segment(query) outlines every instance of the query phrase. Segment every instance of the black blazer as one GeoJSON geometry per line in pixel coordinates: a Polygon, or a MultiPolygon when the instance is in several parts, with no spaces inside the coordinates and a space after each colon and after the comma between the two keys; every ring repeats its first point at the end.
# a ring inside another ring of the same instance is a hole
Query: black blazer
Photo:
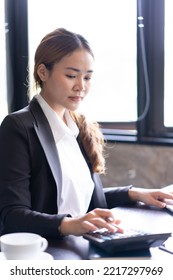
{"type": "MultiPolygon", "coordinates": [[[[52,133],[48,122],[36,98],[33,98],[29,105],[25,108],[17,112],[8,115],[3,121],[0,128],[0,208],[1,234],[19,231],[35,232],[44,236],[54,236],[58,237],[60,235],[58,228],[64,215],[58,215],[57,198],[60,194],[62,185],[61,165],[52,133]]],[[[103,187],[98,174],[91,174],[95,185],[94,190],[88,211],[97,207],[104,208],[111,208],[117,205],[129,202],[128,191],[128,187],[115,188],[109,189],[103,187]]],[[[86,160],[87,156],[83,150],[79,140],[79,144],[86,160]]]]}

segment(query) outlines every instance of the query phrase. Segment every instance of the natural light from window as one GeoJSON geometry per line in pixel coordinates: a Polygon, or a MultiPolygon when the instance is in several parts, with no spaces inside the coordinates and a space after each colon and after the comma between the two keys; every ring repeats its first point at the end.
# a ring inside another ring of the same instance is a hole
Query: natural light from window
{"type": "Polygon", "coordinates": [[[79,110],[89,115],[92,119],[99,121],[116,122],[135,121],[137,116],[137,83],[136,79],[137,74],[136,63],[136,0],[101,0],[99,1],[89,0],[85,3],[80,0],[36,0],[28,0],[29,22],[29,54],[30,60],[29,64],[30,74],[30,94],[31,98],[35,94],[33,90],[33,59],[36,48],[43,36],[47,33],[59,27],[63,27],[72,31],[82,34],[90,43],[94,52],[96,60],[95,74],[94,74],[92,90],[79,110]]]}

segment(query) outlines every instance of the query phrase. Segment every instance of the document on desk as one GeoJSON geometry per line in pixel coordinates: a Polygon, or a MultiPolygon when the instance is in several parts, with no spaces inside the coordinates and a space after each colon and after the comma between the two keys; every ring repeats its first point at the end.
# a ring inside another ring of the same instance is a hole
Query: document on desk
{"type": "Polygon", "coordinates": [[[173,219],[172,217],[173,213],[172,211],[172,215],[169,215],[167,209],[161,209],[144,205],[138,205],[137,207],[133,206],[125,207],[117,207],[113,209],[112,210],[114,214],[115,218],[120,219],[121,221],[121,226],[126,228],[127,227],[133,228],[135,229],[139,229],[155,233],[169,232],[173,232],[173,219]]]}
{"type": "Polygon", "coordinates": [[[166,200],[167,205],[166,206],[166,210],[168,210],[168,213],[173,214],[173,201],[171,200],[166,200]]]}
{"type": "Polygon", "coordinates": [[[167,205],[166,208],[170,214],[173,214],[173,205],[167,205]]]}

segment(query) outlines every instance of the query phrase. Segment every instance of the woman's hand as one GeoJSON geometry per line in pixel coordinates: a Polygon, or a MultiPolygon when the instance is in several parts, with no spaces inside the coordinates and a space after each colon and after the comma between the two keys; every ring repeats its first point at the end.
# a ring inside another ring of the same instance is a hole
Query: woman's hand
{"type": "Polygon", "coordinates": [[[137,188],[133,187],[135,188],[131,188],[128,193],[131,200],[135,201],[139,201],[143,202],[147,205],[150,205],[155,206],[160,208],[164,208],[169,200],[171,200],[173,204],[173,193],[159,189],[154,189],[148,190],[150,189],[137,188]]]}
{"type": "Polygon", "coordinates": [[[83,216],[82,217],[74,218],[65,217],[62,221],[60,227],[61,234],[66,235],[72,234],[78,236],[78,235],[82,235],[87,232],[89,231],[93,231],[101,228],[105,228],[111,232],[123,232],[122,228],[118,226],[121,221],[115,218],[113,214],[110,210],[106,209],[97,208],[89,212],[83,216]]]}

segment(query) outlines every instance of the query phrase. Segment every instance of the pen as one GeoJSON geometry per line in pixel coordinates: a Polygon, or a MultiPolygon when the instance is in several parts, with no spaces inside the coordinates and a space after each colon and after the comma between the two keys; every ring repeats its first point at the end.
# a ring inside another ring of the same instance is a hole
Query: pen
{"type": "Polygon", "coordinates": [[[170,250],[166,247],[164,246],[166,245],[161,245],[160,247],[159,245],[159,249],[160,249],[166,252],[173,254],[173,248],[172,251],[170,250]]]}

